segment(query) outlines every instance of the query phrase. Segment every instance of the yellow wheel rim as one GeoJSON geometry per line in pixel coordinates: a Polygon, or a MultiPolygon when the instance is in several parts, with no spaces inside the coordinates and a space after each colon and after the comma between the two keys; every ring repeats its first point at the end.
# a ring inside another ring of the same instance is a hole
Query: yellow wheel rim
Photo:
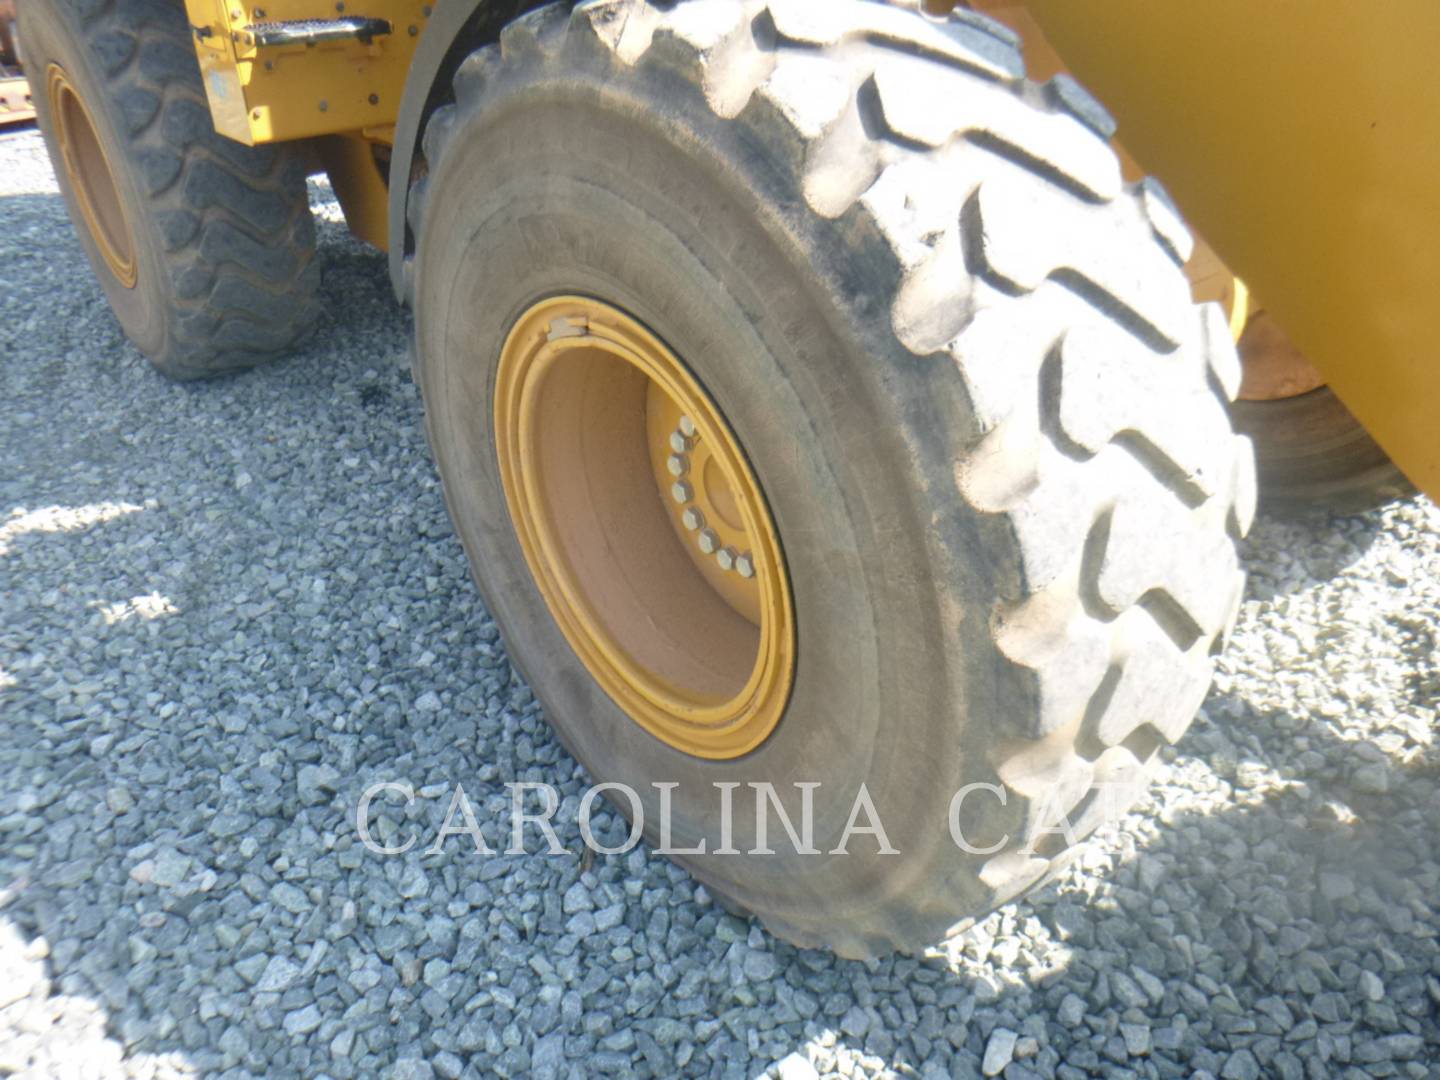
{"type": "Polygon", "coordinates": [[[518,318],[501,351],[494,403],[497,455],[508,508],[530,571],[567,640],[600,686],[641,727],[677,750],[712,759],[736,758],[761,744],[780,720],[793,682],[795,635],[791,595],[780,543],[758,483],[725,419],[679,358],[640,323],[612,305],[567,295],[538,302],[518,318]]]}
{"type": "Polygon", "coordinates": [[[47,94],[51,121],[68,182],[86,227],[110,272],[124,288],[133,288],[138,279],[133,238],[111,167],[88,110],[62,68],[52,62],[47,69],[47,94]]]}

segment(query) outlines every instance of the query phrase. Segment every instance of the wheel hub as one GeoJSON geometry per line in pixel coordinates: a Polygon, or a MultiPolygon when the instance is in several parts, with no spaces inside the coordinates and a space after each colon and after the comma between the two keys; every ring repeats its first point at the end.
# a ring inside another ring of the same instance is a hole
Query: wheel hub
{"type": "Polygon", "coordinates": [[[496,451],[508,506],[520,545],[540,593],[570,644],[602,689],[642,727],[676,749],[707,758],[733,758],[759,746],[780,720],[793,679],[795,633],[790,591],[780,545],[761,490],[725,418],[681,360],[634,318],[606,303],[579,297],[558,297],[536,303],[517,320],[502,349],[495,391],[496,451]]]}
{"type": "Polygon", "coordinates": [[[652,382],[647,401],[647,426],[657,487],[669,497],[670,511],[687,551],[698,570],[733,609],[753,623],[760,623],[760,583],[756,576],[753,546],[739,500],[720,457],[690,415],[683,414],[675,401],[652,382]]]}

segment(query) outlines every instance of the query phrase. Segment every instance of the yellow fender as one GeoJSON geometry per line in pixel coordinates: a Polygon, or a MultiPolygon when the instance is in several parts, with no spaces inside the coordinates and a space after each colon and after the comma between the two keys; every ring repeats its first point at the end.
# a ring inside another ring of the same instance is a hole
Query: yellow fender
{"type": "Polygon", "coordinates": [[[1213,1],[1197,2],[1030,0],[1028,7],[1075,75],[1116,115],[1125,147],[1169,188],[1189,220],[1263,301],[1371,434],[1417,487],[1440,499],[1440,363],[1440,83],[1434,53],[1440,42],[1440,5],[1431,0],[1389,0],[1381,4],[1213,1]]]}

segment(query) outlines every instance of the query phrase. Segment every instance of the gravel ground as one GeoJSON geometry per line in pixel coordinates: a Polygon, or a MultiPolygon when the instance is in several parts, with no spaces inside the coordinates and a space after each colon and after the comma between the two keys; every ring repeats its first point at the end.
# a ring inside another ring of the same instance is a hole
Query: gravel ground
{"type": "MultiPolygon", "coordinates": [[[[1421,498],[1366,516],[1285,524],[1261,518],[1249,543],[1250,595],[1206,709],[1138,811],[1091,843],[1065,879],[924,956],[867,965],[794,949],[720,910],[676,865],[641,850],[584,866],[578,857],[425,855],[381,858],[362,849],[353,826],[358,792],[379,779],[413,783],[415,805],[386,804],[376,823],[381,837],[437,821],[457,780],[483,813],[505,806],[507,780],[554,780],[573,803],[586,778],[553,739],[474,592],[423,441],[418,398],[405,367],[408,318],[391,303],[382,257],[348,239],[324,190],[316,188],[329,319],[306,353],[243,377],[191,387],[161,380],[120,336],[73,236],[37,135],[0,137],[0,711],[0,1075],[270,1076],[777,1075],[1219,1076],[1440,1076],[1440,861],[1437,726],[1440,510],[1421,498]]],[[[562,811],[562,840],[579,849],[573,814],[562,811]]]]}

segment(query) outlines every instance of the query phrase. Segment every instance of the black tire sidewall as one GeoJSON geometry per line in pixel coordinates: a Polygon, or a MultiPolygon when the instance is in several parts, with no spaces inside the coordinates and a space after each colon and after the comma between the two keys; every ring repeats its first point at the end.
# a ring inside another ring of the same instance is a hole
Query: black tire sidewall
{"type": "MultiPolygon", "coordinates": [[[[492,613],[565,744],[598,780],[627,782],[644,797],[648,833],[654,836],[655,781],[678,781],[671,819],[674,846],[716,841],[717,781],[772,782],[798,816],[797,781],[816,782],[816,846],[827,851],[842,831],[862,780],[900,856],[877,859],[871,837],[853,838],[847,856],[790,858],[771,819],[772,857],[687,857],[682,861],[742,903],[771,913],[870,901],[914,876],[936,878],[935,860],[959,857],[946,831],[948,799],[966,781],[986,773],[968,721],[967,697],[985,692],[988,657],[953,645],[964,597],[934,556],[936,527],[922,457],[908,439],[902,384],[925,378],[914,356],[903,370],[868,356],[796,250],[763,221],[763,196],[724,173],[737,156],[677,145],[675,117],[558,90],[518,88],[507,100],[465,120],[429,185],[416,274],[417,348],[431,438],[454,519],[492,613]],[[509,518],[496,464],[491,414],[496,360],[506,331],[530,303],[560,293],[586,293],[626,309],[664,338],[706,386],[750,456],[784,544],[799,625],[795,687],[784,719],[762,747],[736,762],[707,762],[676,751],[640,730],[600,689],[571,650],[532,581],[509,518]]],[[[735,803],[735,838],[742,850],[753,832],[748,792],[735,803]]]]}
{"type": "Polygon", "coordinates": [[[1230,408],[1237,430],[1253,439],[1261,496],[1266,508],[1286,515],[1321,509],[1344,513],[1365,512],[1415,493],[1415,488],[1329,387],[1320,387],[1303,394],[1275,400],[1236,400],[1230,408]]]}
{"type": "Polygon", "coordinates": [[[20,6],[26,67],[37,115],[57,180],[72,221],[98,281],[126,336],[147,356],[164,354],[171,332],[168,299],[169,288],[162,236],[152,213],[115,98],[118,79],[104,74],[86,38],[86,32],[69,5],[51,0],[28,0],[20,6]],[[86,107],[111,169],[134,244],[137,272],[136,283],[128,288],[117,279],[102,256],[78,206],[62,160],[49,107],[47,85],[49,63],[59,63],[86,107]]]}

